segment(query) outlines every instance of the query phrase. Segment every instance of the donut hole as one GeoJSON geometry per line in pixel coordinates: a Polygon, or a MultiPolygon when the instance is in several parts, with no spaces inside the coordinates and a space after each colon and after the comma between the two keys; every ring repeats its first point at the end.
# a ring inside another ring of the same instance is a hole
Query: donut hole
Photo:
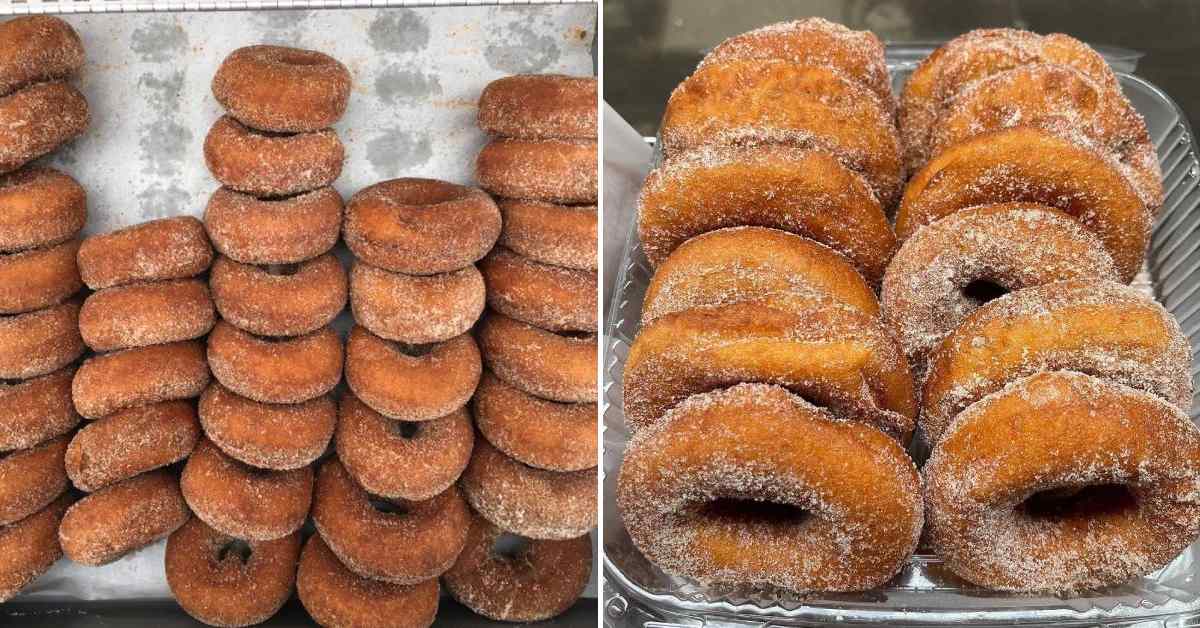
{"type": "Polygon", "coordinates": [[[1068,486],[1040,491],[1029,496],[1017,508],[1030,518],[1059,520],[1068,519],[1091,519],[1097,517],[1117,515],[1137,509],[1136,497],[1128,485],[1111,483],[1100,483],[1081,486],[1068,486]]]}
{"type": "Polygon", "coordinates": [[[964,297],[977,306],[981,306],[991,301],[1008,294],[1009,290],[997,283],[987,279],[977,279],[968,283],[962,290],[964,297]]]}
{"type": "Polygon", "coordinates": [[[722,523],[736,526],[758,524],[774,526],[790,526],[800,524],[810,516],[809,512],[795,505],[735,497],[721,497],[695,506],[695,512],[697,516],[718,521],[722,523]]]}
{"type": "Polygon", "coordinates": [[[407,440],[416,438],[422,430],[420,423],[409,421],[393,421],[392,432],[399,437],[407,440]]]}
{"type": "Polygon", "coordinates": [[[249,543],[241,539],[231,539],[220,546],[217,556],[218,562],[223,562],[231,557],[235,558],[243,564],[248,564],[253,551],[249,543]]]}
{"type": "Polygon", "coordinates": [[[377,512],[388,515],[401,516],[408,514],[408,509],[402,504],[397,503],[393,501],[378,497],[371,497],[369,500],[371,507],[377,512]]]}
{"type": "Polygon", "coordinates": [[[0,387],[7,387],[16,386],[22,383],[23,380],[19,379],[0,378],[0,387]]]}
{"type": "Polygon", "coordinates": [[[497,536],[492,545],[491,553],[495,557],[508,560],[519,560],[524,556],[531,546],[531,541],[527,538],[514,534],[503,532],[497,536]]]}
{"type": "Polygon", "coordinates": [[[248,135],[270,139],[287,138],[297,135],[296,133],[273,131],[258,129],[246,126],[246,132],[248,135]]]}
{"type": "Polygon", "coordinates": [[[320,65],[324,62],[321,56],[306,51],[291,49],[286,49],[277,51],[276,60],[281,64],[293,66],[315,66],[320,65]]]}
{"type": "Polygon", "coordinates": [[[296,274],[300,268],[300,264],[292,263],[288,264],[271,264],[266,266],[265,269],[266,273],[273,276],[291,276],[296,274]]]}
{"type": "Polygon", "coordinates": [[[401,354],[411,357],[421,357],[431,354],[437,343],[423,344],[410,344],[399,342],[392,343],[401,354]]]}
{"type": "Polygon", "coordinates": [[[552,333],[564,338],[576,340],[589,340],[595,335],[591,332],[585,331],[579,331],[566,330],[562,331],[556,331],[552,333]]]}

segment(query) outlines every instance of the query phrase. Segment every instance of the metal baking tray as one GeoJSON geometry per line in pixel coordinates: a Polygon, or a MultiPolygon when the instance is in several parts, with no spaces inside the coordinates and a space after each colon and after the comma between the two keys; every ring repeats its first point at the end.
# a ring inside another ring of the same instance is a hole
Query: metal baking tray
{"type": "Polygon", "coordinates": [[[596,4],[596,0],[12,0],[0,1],[0,15],[156,12],[221,11],[287,9],[315,9],[451,7],[468,6],[582,4],[596,4]]]}
{"type": "MultiPolygon", "coordinates": [[[[606,324],[603,412],[604,439],[603,481],[604,611],[606,625],[616,628],[627,626],[806,626],[819,624],[872,622],[889,625],[963,625],[1062,624],[1100,626],[1200,625],[1200,543],[1194,544],[1163,569],[1125,585],[1081,597],[1026,596],[992,592],[957,579],[932,555],[915,554],[886,587],[862,593],[790,597],[747,588],[707,588],[666,574],[648,562],[631,543],[615,504],[615,482],[628,436],[621,410],[621,375],[630,344],[636,335],[644,293],[652,274],[631,223],[606,324]]],[[[1119,82],[1132,103],[1144,117],[1162,165],[1166,199],[1154,227],[1145,269],[1133,284],[1150,292],[1178,319],[1196,355],[1200,350],[1200,171],[1197,146],[1184,113],[1169,96],[1142,78],[1120,71],[1119,82]]],[[[924,53],[911,47],[889,47],[889,63],[897,90],[924,53]]],[[[1135,60],[1123,59],[1117,69],[1130,69],[1135,60]]],[[[1192,418],[1200,414],[1193,403],[1192,418]]],[[[1200,379],[1194,366],[1193,381],[1200,379]]]]}

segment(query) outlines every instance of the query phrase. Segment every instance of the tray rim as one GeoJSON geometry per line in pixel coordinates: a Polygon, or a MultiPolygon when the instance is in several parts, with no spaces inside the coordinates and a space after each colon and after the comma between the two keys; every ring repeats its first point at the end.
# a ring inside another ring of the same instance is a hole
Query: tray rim
{"type": "Polygon", "coordinates": [[[96,14],[164,12],[173,13],[218,11],[258,11],[324,9],[433,8],[456,7],[571,5],[597,5],[599,0],[44,0],[0,0],[0,16],[96,14]]]}

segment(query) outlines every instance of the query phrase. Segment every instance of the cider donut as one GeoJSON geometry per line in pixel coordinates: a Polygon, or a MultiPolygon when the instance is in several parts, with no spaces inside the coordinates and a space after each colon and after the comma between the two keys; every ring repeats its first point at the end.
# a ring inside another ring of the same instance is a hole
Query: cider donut
{"type": "Polygon", "coordinates": [[[122,350],[89,358],[79,368],[72,383],[72,397],[79,414],[90,419],[97,419],[123,409],[165,401],[198,397],[211,379],[203,344],[194,340],[122,350]]]}
{"type": "Polygon", "coordinates": [[[232,458],[255,467],[279,470],[297,469],[313,462],[325,452],[334,433],[337,416],[336,404],[327,394],[298,404],[264,404],[237,395],[218,383],[212,383],[199,400],[199,417],[206,437],[232,458]]]}
{"type": "Polygon", "coordinates": [[[0,382],[0,452],[26,449],[68,432],[80,422],[81,418],[74,408],[71,391],[75,368],[70,366],[47,375],[14,383],[0,382]]]}
{"type": "Polygon", "coordinates": [[[517,254],[503,247],[496,247],[479,265],[486,285],[488,305],[494,310],[515,319],[552,331],[597,331],[597,273],[548,265],[517,254]]]}
{"type": "Polygon", "coordinates": [[[537,201],[502,199],[497,202],[502,218],[502,230],[497,243],[521,255],[546,264],[582,270],[598,270],[598,238],[596,206],[569,206],[537,201]]]}
{"type": "Polygon", "coordinates": [[[473,414],[480,433],[496,448],[515,460],[531,467],[562,472],[577,471],[597,466],[597,405],[593,403],[566,404],[538,398],[505,383],[489,371],[485,371],[473,400],[473,414]]]}
{"type": "Polygon", "coordinates": [[[374,410],[392,419],[408,421],[425,421],[445,416],[464,406],[476,389],[482,368],[479,346],[469,333],[432,345],[408,346],[383,339],[356,325],[351,332],[347,343],[346,382],[357,397],[374,410]]]}
{"type": "Polygon", "coordinates": [[[0,526],[6,526],[38,512],[53,502],[68,489],[69,483],[63,464],[63,458],[71,437],[63,435],[27,449],[14,452],[0,459],[0,526]]]}
{"type": "Polygon", "coordinates": [[[580,77],[557,74],[521,74],[502,78],[491,82],[483,89],[478,102],[478,126],[488,135],[528,139],[553,139],[560,138],[595,139],[597,135],[597,80],[593,77],[580,77]]]}
{"type": "Polygon", "coordinates": [[[213,265],[209,280],[215,305],[224,320],[245,331],[263,336],[297,336],[306,334],[331,323],[346,305],[348,290],[346,273],[338,260],[329,252],[319,257],[294,265],[261,267],[240,263],[225,257],[219,257],[213,265]]]}
{"type": "Polygon", "coordinates": [[[347,394],[341,401],[336,437],[338,459],[352,478],[368,492],[385,498],[418,501],[430,499],[445,491],[458,480],[470,459],[474,441],[474,433],[470,417],[463,407],[443,417],[423,422],[407,422],[390,419],[372,410],[352,394],[347,394]]]}
{"type": "Polygon", "coordinates": [[[636,433],[630,443],[617,481],[617,504],[634,543],[647,559],[668,573],[704,583],[745,583],[776,586],[793,591],[862,591],[882,585],[897,573],[916,547],[923,523],[920,478],[908,454],[893,440],[867,425],[842,420],[775,385],[742,384],[696,395],[670,410],[661,421],[636,433]]]}
{"type": "Polygon", "coordinates": [[[236,49],[225,58],[214,75],[212,89],[215,98],[238,120],[257,129],[275,132],[309,132],[328,127],[340,119],[346,109],[351,85],[349,70],[334,58],[320,52],[280,46],[255,45],[236,49]]]}
{"type": "Polygon", "coordinates": [[[216,530],[239,539],[267,541],[294,534],[304,524],[312,501],[313,471],[310,466],[284,471],[264,470],[248,466],[227,456],[207,439],[202,439],[188,458],[180,478],[182,494],[194,515],[216,530]]]}
{"type": "Polygon", "coordinates": [[[728,227],[745,226],[770,227],[804,236],[845,255],[872,285],[878,284],[896,247],[896,237],[883,210],[862,177],[844,167],[829,153],[797,147],[760,146],[752,147],[704,147],[674,158],[648,175],[638,199],[638,234],[649,263],[656,268],[684,241],[703,233],[728,227]]]}
{"type": "Polygon", "coordinates": [[[67,474],[75,486],[81,490],[91,492],[142,473],[172,464],[186,458],[192,451],[201,433],[195,409],[189,401],[169,401],[119,411],[110,416],[88,424],[76,433],[66,450],[64,462],[67,474]]]}
{"type": "Polygon", "coordinates": [[[483,277],[474,265],[446,273],[426,276],[417,276],[391,272],[357,261],[350,271],[350,302],[355,321],[379,337],[409,344],[421,344],[442,342],[469,331],[484,309],[486,289],[483,277]]]}
{"type": "Polygon", "coordinates": [[[282,199],[258,198],[223,187],[212,194],[205,211],[204,224],[213,245],[222,255],[246,264],[292,264],[314,258],[330,250],[338,240],[341,227],[343,204],[341,197],[332,187],[326,187],[282,199]]]}
{"type": "Polygon", "coordinates": [[[0,94],[8,94],[29,84],[64,79],[76,73],[83,66],[85,55],[82,43],[77,33],[66,21],[54,16],[32,15],[10,19],[0,25],[0,94]]]}
{"type": "Polygon", "coordinates": [[[484,317],[477,333],[480,350],[489,369],[507,383],[527,393],[555,401],[579,403],[594,402],[597,392],[597,337],[593,334],[555,334],[494,312],[484,317]]]}
{"type": "Polygon", "coordinates": [[[328,186],[336,180],[342,171],[345,153],[343,144],[334,130],[326,129],[314,132],[283,136],[261,131],[245,126],[233,117],[228,115],[221,118],[210,128],[204,143],[205,162],[212,176],[226,187],[258,197],[284,197],[328,186]]]}
{"type": "Polygon", "coordinates": [[[84,342],[95,351],[108,351],[194,339],[205,335],[213,327],[216,318],[213,301],[210,297],[208,284],[199,278],[134,284],[103,289],[90,295],[84,302],[79,314],[78,328],[84,342]]]}
{"type": "Polygon", "coordinates": [[[213,260],[213,252],[201,222],[190,215],[148,221],[105,234],[88,237],[81,244],[78,255],[78,267],[84,282],[94,291],[138,282],[160,281],[193,277],[206,271],[213,260]]]}
{"type": "Polygon", "coordinates": [[[63,554],[58,537],[59,525],[63,515],[74,499],[71,494],[66,493],[38,512],[16,522],[0,527],[0,603],[6,602],[47,571],[63,554]]]}
{"type": "Polygon", "coordinates": [[[454,598],[477,614],[499,621],[516,622],[531,622],[552,618],[568,610],[582,595],[590,579],[592,560],[591,542],[587,536],[563,540],[530,540],[516,556],[509,557],[497,553],[493,547],[504,532],[476,513],[472,518],[467,544],[455,565],[442,578],[447,589],[454,598]]]}
{"type": "Polygon", "coordinates": [[[662,316],[691,309],[718,306],[738,302],[790,297],[827,297],[869,316],[879,316],[880,306],[874,292],[845,256],[810,239],[774,229],[759,227],[731,227],[701,234],[683,243],[657,268],[646,291],[642,307],[641,323],[645,325],[662,316]]]}
{"type": "Polygon", "coordinates": [[[931,354],[922,398],[921,427],[935,444],[955,417],[968,406],[1019,378],[1044,370],[1075,370],[1148,392],[1186,411],[1192,406],[1191,351],[1177,321],[1159,303],[1135,289],[1112,282],[1085,279],[1055,282],[1027,288],[994,300],[969,315],[931,354]]]}
{"type": "Polygon", "coordinates": [[[85,496],[67,510],[58,529],[59,541],[66,556],[76,563],[89,566],[101,566],[112,562],[131,552],[168,536],[183,525],[190,518],[188,507],[180,493],[179,484],[175,476],[163,469],[138,475],[85,496]]]}
{"type": "Polygon", "coordinates": [[[364,628],[426,628],[433,623],[438,609],[440,588],[438,579],[434,578],[409,586],[389,583],[361,577],[348,569],[332,552],[318,533],[308,538],[301,556],[296,581],[298,598],[314,621],[323,626],[352,626],[364,628]]]}
{"type": "Polygon", "coordinates": [[[276,614],[290,596],[295,579],[301,541],[299,532],[272,541],[245,541],[220,533],[194,517],[168,537],[164,558],[165,575],[173,596],[186,613],[206,624],[216,626],[248,626],[263,622],[276,614]]]}
{"type": "Polygon", "coordinates": [[[90,116],[86,99],[78,90],[65,82],[55,81],[31,85],[6,96],[0,96],[0,173],[7,173],[18,169],[25,164],[51,152],[82,134],[89,124],[90,116]]]}
{"type": "Polygon", "coordinates": [[[262,403],[300,403],[328,393],[341,380],[343,361],[342,341],[334,330],[327,326],[303,336],[276,339],[254,336],[222,320],[217,323],[208,337],[208,361],[214,378],[234,393],[262,403]]]}
{"type": "Polygon", "coordinates": [[[1200,433],[1184,412],[1152,395],[1077,372],[1042,372],[1017,381],[964,410],[945,433],[924,470],[930,541],[948,568],[968,581],[993,589],[1017,591],[1078,591],[1118,585],[1166,565],[1200,534],[1200,507],[1192,497],[1200,487],[1200,433]]]}
{"type": "Polygon", "coordinates": [[[63,173],[49,168],[31,167],[5,175],[0,175],[0,252],[13,252],[58,244],[73,238],[83,227],[87,219],[86,193],[74,179],[63,173]]]}
{"type": "Polygon", "coordinates": [[[49,307],[60,303],[79,291],[83,286],[76,263],[76,253],[80,244],[79,240],[73,239],[60,244],[11,254],[0,254],[0,314],[17,314],[49,307]]]}
{"type": "Polygon", "coordinates": [[[76,360],[85,350],[79,329],[80,299],[75,298],[58,305],[28,313],[0,317],[0,379],[25,379],[42,375],[58,370],[76,360]]]}
{"type": "Polygon", "coordinates": [[[596,140],[531,140],[502,138],[491,140],[479,153],[476,160],[476,178],[482,188],[499,197],[518,198],[564,204],[594,204],[597,200],[598,174],[598,145],[596,140]]]}
{"type": "Polygon", "coordinates": [[[312,515],[317,530],[332,551],[349,570],[361,576],[395,584],[414,584],[437,577],[451,567],[464,546],[470,521],[470,513],[457,488],[453,487],[428,500],[387,502],[373,499],[353,481],[339,461],[330,458],[318,473],[312,515]]]}
{"type": "Polygon", "coordinates": [[[501,232],[501,217],[494,201],[482,190],[431,179],[408,178],[385,181],[360,190],[350,200],[346,208],[344,235],[347,246],[361,261],[389,271],[417,275],[426,275],[455,271],[479,261],[492,247],[501,232]]]}
{"type": "Polygon", "coordinates": [[[494,447],[483,437],[476,442],[470,461],[459,482],[464,496],[474,511],[504,530],[533,539],[568,539],[586,535],[596,524],[598,507],[596,493],[597,472],[595,467],[569,472],[559,472],[531,467],[508,457],[494,447]]]}

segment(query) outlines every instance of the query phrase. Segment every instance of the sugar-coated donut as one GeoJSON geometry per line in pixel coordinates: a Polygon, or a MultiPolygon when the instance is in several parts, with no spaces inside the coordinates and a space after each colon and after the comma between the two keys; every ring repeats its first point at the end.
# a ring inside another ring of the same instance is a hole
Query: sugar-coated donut
{"type": "Polygon", "coordinates": [[[25,449],[68,432],[82,420],[72,402],[72,382],[76,368],[69,366],[50,374],[14,383],[0,383],[0,452],[25,449]]]}
{"type": "Polygon", "coordinates": [[[205,211],[204,224],[215,248],[222,254],[234,260],[249,264],[292,264],[316,257],[330,250],[338,240],[342,221],[343,201],[335,189],[326,187],[283,199],[258,198],[223,187],[212,194],[205,211]]]}
{"type": "Polygon", "coordinates": [[[257,402],[233,393],[219,383],[212,383],[199,400],[199,416],[205,435],[226,454],[249,465],[267,469],[286,470],[300,468],[313,462],[325,452],[334,433],[337,416],[336,404],[327,394],[298,404],[269,404],[257,402]]]}
{"type": "Polygon", "coordinates": [[[409,344],[423,344],[445,341],[468,331],[483,312],[485,304],[486,287],[480,271],[473,265],[452,272],[423,276],[394,273],[357,261],[350,272],[350,299],[355,321],[379,337],[409,344]]]}
{"type": "Polygon", "coordinates": [[[533,467],[555,471],[576,471],[597,466],[597,405],[593,403],[566,404],[539,398],[524,392],[504,382],[489,371],[485,371],[474,397],[473,408],[476,425],[483,436],[495,447],[511,458],[533,467]]]}
{"type": "Polygon", "coordinates": [[[313,520],[320,535],[347,568],[360,576],[398,584],[415,584],[438,576],[451,567],[464,546],[470,521],[470,512],[456,487],[452,486],[441,494],[424,501],[376,501],[353,481],[339,461],[331,459],[324,463],[318,475],[312,513],[313,520]]]}
{"type": "Polygon", "coordinates": [[[190,518],[188,507],[180,492],[179,483],[174,475],[164,470],[157,470],[139,475],[99,490],[83,498],[70,507],[63,517],[58,533],[63,552],[74,562],[90,566],[98,566],[110,563],[133,551],[166,537],[183,525],[190,518]]]}
{"type": "Polygon", "coordinates": [[[196,276],[207,270],[213,259],[213,252],[201,222],[192,216],[179,216],[145,222],[104,234],[88,237],[81,244],[78,255],[78,266],[83,280],[91,289],[96,290],[138,282],[178,279],[196,276]]]}
{"type": "Polygon", "coordinates": [[[344,158],[344,147],[335,131],[327,129],[316,132],[285,136],[261,132],[242,124],[230,116],[224,116],[217,121],[207,134],[204,145],[205,162],[213,177],[226,187],[259,197],[281,197],[309,191],[330,185],[341,175],[344,158]]]}
{"type": "Polygon", "coordinates": [[[343,309],[347,301],[348,287],[346,272],[331,252],[298,264],[279,267],[264,267],[245,264],[220,256],[213,265],[209,278],[213,299],[221,317],[236,327],[254,334],[270,336],[297,336],[311,332],[331,322],[343,309]]]}
{"type": "Polygon", "coordinates": [[[299,532],[272,541],[244,541],[214,530],[198,518],[194,517],[168,537],[164,558],[164,565],[167,582],[175,599],[188,614],[206,624],[214,626],[247,626],[264,622],[278,611],[290,596],[295,579],[301,541],[299,532]]]}
{"type": "Polygon", "coordinates": [[[1080,591],[1116,585],[1163,567],[1200,535],[1200,506],[1193,498],[1200,486],[1200,432],[1183,411],[1148,393],[1079,373],[1061,371],[1040,373],[1017,381],[966,409],[954,420],[924,469],[930,541],[948,568],[968,581],[993,589],[1024,591],[1080,591]]]}
{"type": "Polygon", "coordinates": [[[193,403],[176,400],[126,409],[86,425],[73,436],[67,449],[64,462],[67,474],[75,486],[81,490],[91,492],[142,473],[178,462],[190,455],[201,433],[193,403]]]}
{"type": "Polygon", "coordinates": [[[64,173],[48,168],[31,167],[9,174],[0,176],[0,252],[12,252],[57,244],[73,238],[83,227],[87,219],[86,193],[74,179],[64,173]]]}
{"type": "Polygon", "coordinates": [[[580,77],[557,74],[521,74],[502,78],[489,83],[480,95],[478,105],[478,125],[486,133],[496,136],[530,139],[575,138],[592,139],[597,138],[597,80],[593,77],[580,77]]]}
{"type": "Polygon", "coordinates": [[[0,98],[0,174],[16,170],[30,161],[47,154],[82,134],[90,122],[90,115],[86,99],[76,88],[64,82],[56,81],[32,85],[0,98]]]}
{"type": "Polygon", "coordinates": [[[6,94],[33,83],[65,79],[79,71],[83,65],[85,57],[84,48],[77,32],[65,21],[55,16],[32,15],[11,19],[0,24],[0,94],[6,94]]]}
{"type": "Polygon", "coordinates": [[[253,128],[276,132],[299,132],[314,131],[328,127],[340,119],[346,108],[351,86],[351,78],[348,69],[334,58],[320,52],[280,46],[256,45],[236,49],[225,58],[212,79],[213,96],[235,117],[253,128]]]}
{"type": "Polygon", "coordinates": [[[185,341],[123,350],[89,358],[79,368],[72,383],[72,398],[79,413],[88,419],[96,419],[126,408],[164,401],[197,397],[209,383],[211,376],[205,358],[205,347],[198,341],[185,341]]]}
{"type": "Polygon", "coordinates": [[[346,244],[356,257],[369,264],[389,271],[418,275],[442,273],[459,270],[483,258],[498,238],[501,228],[501,215],[495,203],[483,190],[431,179],[403,178],[377,183],[356,193],[347,204],[344,228],[346,244]]]}
{"type": "Polygon", "coordinates": [[[517,254],[503,247],[497,247],[480,262],[480,270],[486,283],[488,305],[493,309],[512,318],[552,331],[595,331],[597,327],[597,273],[548,265],[517,254]]]}
{"type": "Polygon", "coordinates": [[[498,204],[502,217],[502,229],[498,244],[541,263],[583,270],[596,270],[598,265],[597,206],[569,206],[537,201],[513,199],[500,199],[498,204]]]}
{"type": "Polygon", "coordinates": [[[180,489],[194,515],[218,531],[240,539],[264,541],[281,538],[297,531],[305,523],[312,500],[313,471],[311,466],[283,471],[257,469],[230,458],[209,441],[202,438],[189,457],[180,478],[180,489]]]}
{"type": "Polygon", "coordinates": [[[59,244],[12,254],[0,254],[0,314],[14,314],[32,311],[60,303],[84,287],[76,263],[76,253],[80,244],[79,240],[73,239],[59,244]]]}
{"type": "Polygon", "coordinates": [[[61,495],[69,486],[69,481],[63,465],[63,460],[70,438],[67,434],[26,449],[14,452],[0,459],[0,526],[8,525],[40,511],[61,495]]]}
{"type": "Polygon", "coordinates": [[[79,328],[80,298],[73,299],[45,309],[26,313],[0,317],[0,378],[11,379],[25,379],[50,373],[75,361],[85,350],[79,328]]]}
{"type": "Polygon", "coordinates": [[[0,603],[7,601],[48,570],[62,555],[58,534],[59,525],[64,513],[74,500],[73,496],[67,492],[42,510],[19,521],[0,527],[0,603]]]}
{"type": "Polygon", "coordinates": [[[385,498],[418,501],[432,498],[448,489],[459,477],[469,461],[474,441],[474,431],[466,408],[460,408],[446,416],[427,421],[407,422],[390,419],[372,410],[352,394],[346,394],[341,401],[336,436],[337,455],[347,472],[368,492],[385,498]]]}
{"type": "Polygon", "coordinates": [[[480,351],[473,336],[465,333],[443,342],[430,345],[409,346],[383,339],[357,325],[352,329],[347,343],[346,382],[357,397],[374,410],[392,419],[411,421],[423,421],[445,416],[465,405],[475,391],[482,369],[480,351]]]}
{"type": "Polygon", "coordinates": [[[383,628],[426,628],[432,624],[437,614],[440,590],[438,578],[433,578],[410,586],[384,582],[359,576],[348,569],[329,548],[319,534],[314,534],[308,540],[301,555],[296,581],[297,595],[310,616],[320,625],[330,627],[383,628]]]}
{"type": "Polygon", "coordinates": [[[208,337],[208,361],[214,378],[234,393],[263,403],[299,403],[328,393],[341,380],[343,361],[343,345],[337,333],[327,326],[303,336],[288,338],[271,338],[255,336],[222,320],[217,323],[208,337]]]}
{"type": "Polygon", "coordinates": [[[133,284],[103,289],[88,296],[79,313],[79,330],[85,343],[95,351],[107,351],[194,339],[205,335],[214,325],[216,318],[213,301],[210,297],[208,284],[199,278],[133,284]]]}
{"type": "Polygon", "coordinates": [[[446,588],[455,599],[476,613],[498,621],[531,622],[552,618],[568,610],[582,595],[589,581],[592,563],[591,542],[587,536],[563,540],[530,540],[516,556],[511,557],[498,554],[494,548],[503,531],[479,515],[474,513],[465,549],[452,569],[442,576],[446,588]]]}
{"type": "Polygon", "coordinates": [[[487,365],[497,376],[514,387],[542,398],[563,402],[587,403],[595,401],[597,388],[597,337],[593,334],[559,334],[538,328],[497,313],[493,312],[485,316],[477,332],[480,350],[487,365]]]}
{"type": "Polygon", "coordinates": [[[483,189],[496,196],[510,198],[517,198],[565,204],[594,204],[597,200],[598,174],[598,146],[596,140],[544,140],[494,139],[483,147],[476,160],[476,178],[483,189]]]}

